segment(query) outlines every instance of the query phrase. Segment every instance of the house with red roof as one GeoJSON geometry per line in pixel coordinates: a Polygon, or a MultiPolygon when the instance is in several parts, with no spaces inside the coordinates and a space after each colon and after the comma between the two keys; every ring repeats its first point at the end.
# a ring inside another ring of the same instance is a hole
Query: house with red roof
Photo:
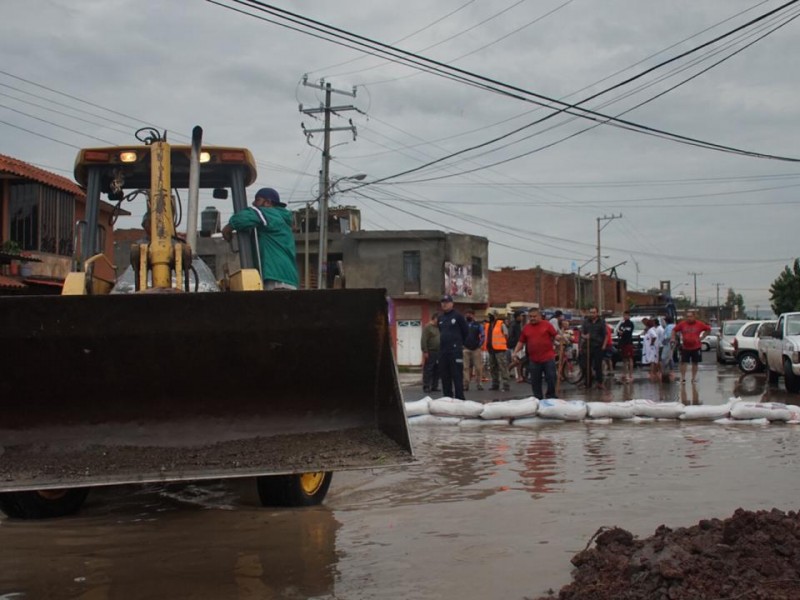
{"type": "MultiPolygon", "coordinates": [[[[74,181],[10,156],[0,154],[0,266],[0,294],[29,293],[60,293],[66,275],[70,271],[74,256],[77,232],[85,217],[85,194],[83,189],[74,181]]],[[[98,225],[98,253],[103,252],[112,262],[114,256],[113,205],[102,201],[98,225]]],[[[97,268],[109,271],[97,273],[102,277],[114,279],[114,272],[100,260],[97,268]]],[[[128,215],[127,211],[117,209],[117,215],[128,215]]]]}

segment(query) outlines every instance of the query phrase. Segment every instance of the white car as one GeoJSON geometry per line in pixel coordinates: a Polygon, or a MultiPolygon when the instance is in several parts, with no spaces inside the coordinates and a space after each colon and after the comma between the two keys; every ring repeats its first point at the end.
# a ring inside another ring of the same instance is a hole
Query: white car
{"type": "Polygon", "coordinates": [[[759,320],[748,322],[741,327],[734,337],[732,345],[734,349],[735,358],[740,370],[745,373],[753,373],[763,370],[763,365],[759,357],[758,348],[759,338],[770,336],[775,329],[776,324],[776,320],[759,320]]]}

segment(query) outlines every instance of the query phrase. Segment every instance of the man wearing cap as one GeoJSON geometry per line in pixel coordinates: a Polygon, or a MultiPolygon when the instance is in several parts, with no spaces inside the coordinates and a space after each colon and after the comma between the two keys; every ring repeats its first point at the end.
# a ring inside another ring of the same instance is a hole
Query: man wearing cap
{"type": "Polygon", "coordinates": [[[262,188],[256,192],[253,205],[232,215],[222,232],[224,239],[230,241],[233,231],[256,231],[261,272],[265,290],[282,289],[297,289],[299,282],[296,261],[295,242],[291,227],[292,221],[291,212],[286,209],[286,204],[281,202],[278,192],[271,188],[262,188]]]}
{"type": "Polygon", "coordinates": [[[453,309],[453,299],[449,294],[441,297],[441,312],[438,318],[438,324],[440,335],[439,367],[442,383],[442,389],[444,396],[453,398],[464,399],[463,380],[463,354],[464,342],[468,335],[468,327],[465,317],[453,309]]]}

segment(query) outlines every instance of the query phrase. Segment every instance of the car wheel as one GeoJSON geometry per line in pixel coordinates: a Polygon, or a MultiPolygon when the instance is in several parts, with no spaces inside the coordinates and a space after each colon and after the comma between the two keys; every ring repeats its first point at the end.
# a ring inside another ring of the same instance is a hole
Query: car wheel
{"type": "Polygon", "coordinates": [[[708,351],[710,350],[710,346],[708,343],[704,342],[701,345],[702,350],[704,351],[708,351]]]}
{"type": "Polygon", "coordinates": [[[800,378],[793,373],[791,364],[788,359],[784,363],[784,384],[787,392],[792,393],[800,392],[800,378]]]}
{"type": "Polygon", "coordinates": [[[757,354],[750,352],[744,352],[738,358],[738,365],[741,371],[748,374],[758,372],[761,368],[761,364],[757,354]]]}

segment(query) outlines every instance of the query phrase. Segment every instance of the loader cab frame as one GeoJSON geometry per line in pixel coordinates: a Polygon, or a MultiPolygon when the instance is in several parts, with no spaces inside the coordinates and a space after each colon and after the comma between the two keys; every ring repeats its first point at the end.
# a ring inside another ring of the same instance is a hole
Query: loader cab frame
{"type": "MultiPolygon", "coordinates": [[[[169,198],[172,190],[188,189],[191,145],[171,145],[164,142],[154,142],[148,145],[135,145],[115,147],[82,149],[77,156],[74,169],[75,180],[86,189],[86,221],[76,251],[79,263],[97,253],[98,231],[101,198],[104,194],[112,201],[120,203],[137,192],[156,193],[161,189],[165,190],[164,197],[169,198]]],[[[233,213],[248,207],[246,188],[256,180],[257,172],[252,153],[246,148],[210,146],[202,148],[199,189],[212,189],[214,197],[226,196],[229,189],[233,213]]],[[[156,198],[148,202],[152,209],[151,239],[167,244],[176,234],[176,208],[169,202],[156,198]]],[[[255,268],[258,260],[251,244],[243,244],[240,249],[241,268],[255,268]]]]}

